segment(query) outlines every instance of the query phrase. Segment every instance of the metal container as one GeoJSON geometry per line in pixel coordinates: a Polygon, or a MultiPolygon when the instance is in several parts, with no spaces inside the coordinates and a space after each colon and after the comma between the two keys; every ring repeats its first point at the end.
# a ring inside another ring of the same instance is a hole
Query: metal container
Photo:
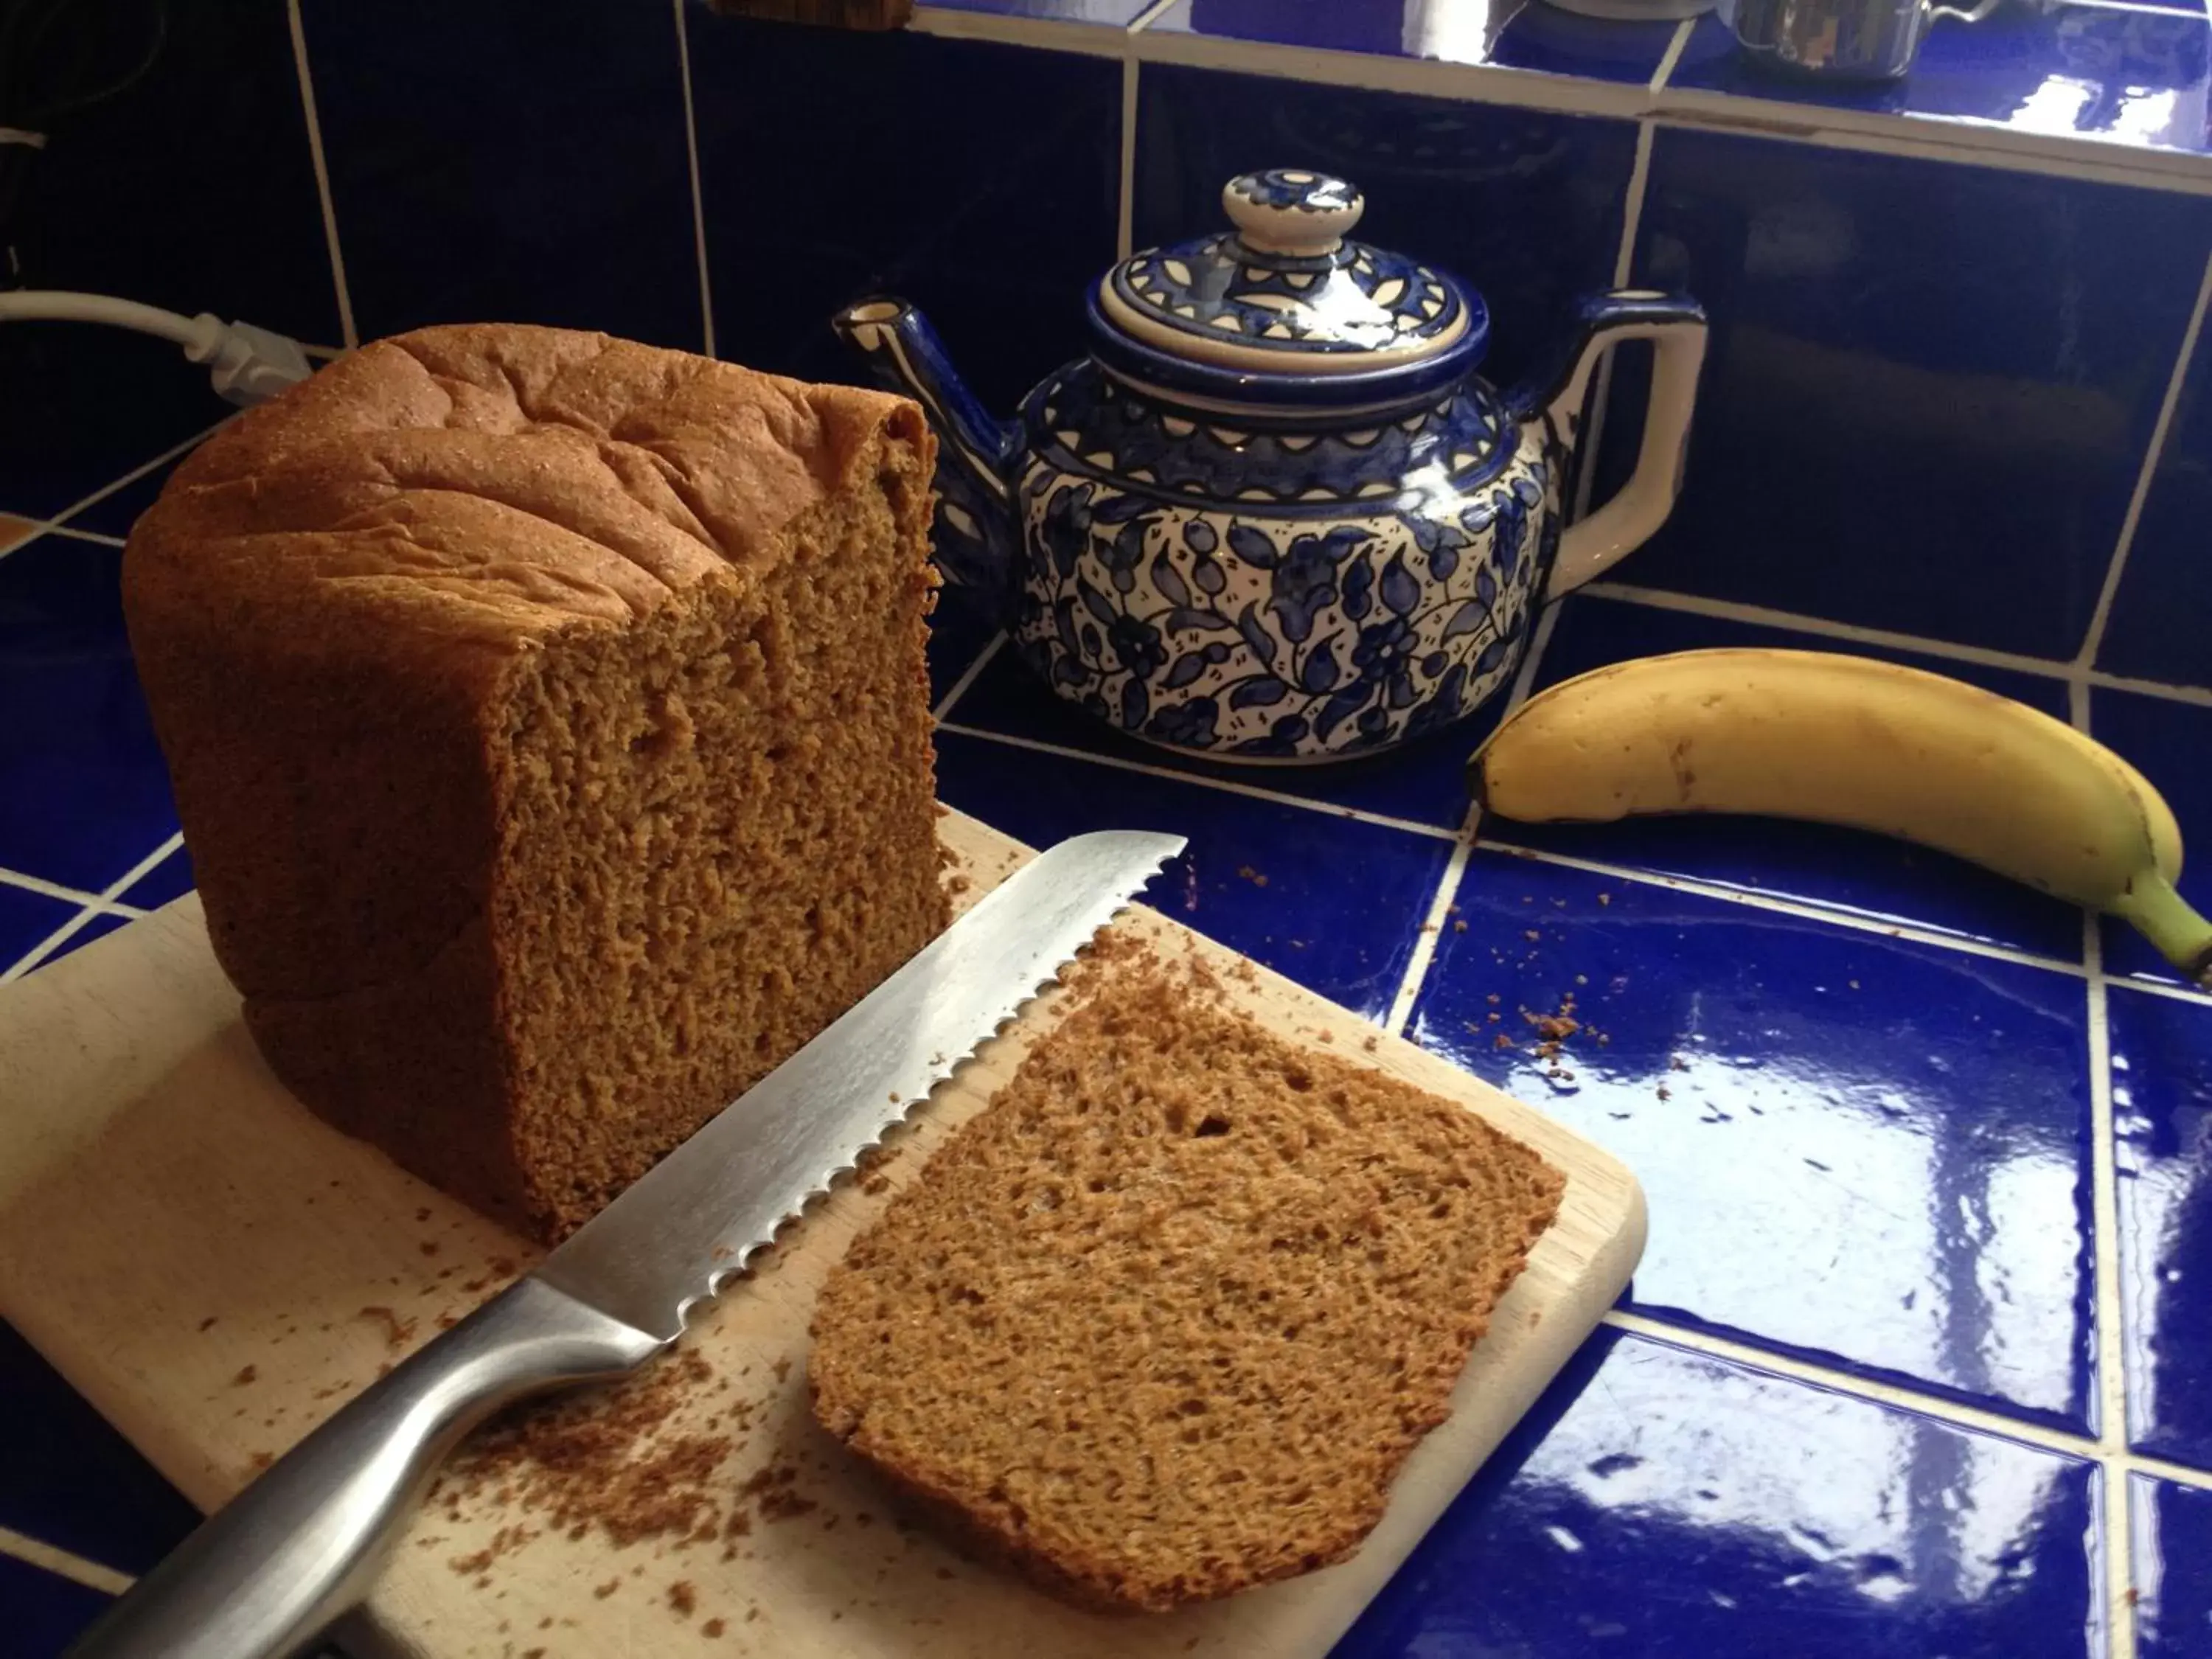
{"type": "Polygon", "coordinates": [[[1923,36],[1936,16],[1948,15],[1974,21],[1993,11],[2000,0],[1982,0],[1970,9],[1930,3],[1930,0],[1722,0],[1720,10],[1744,51],[1757,62],[1783,71],[1821,77],[1874,82],[1894,80],[1909,71],[1923,36]]]}

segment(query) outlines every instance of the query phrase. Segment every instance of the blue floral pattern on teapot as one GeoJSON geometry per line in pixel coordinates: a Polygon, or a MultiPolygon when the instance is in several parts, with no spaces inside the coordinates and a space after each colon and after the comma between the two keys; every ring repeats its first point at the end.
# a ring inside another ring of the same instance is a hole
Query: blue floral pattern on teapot
{"type": "Polygon", "coordinates": [[[942,439],[938,550],[950,577],[999,585],[1019,654],[1054,692],[1148,742],[1221,759],[1285,764],[1372,752],[1451,725],[1500,692],[1517,667],[1538,606],[1640,544],[1671,507],[1704,340],[1703,317],[1692,302],[1651,294],[1609,294],[1584,303],[1577,340],[1548,381],[1509,398],[1473,374],[1489,327],[1481,297],[1450,276],[1345,240],[1363,204],[1345,181],[1282,168],[1233,180],[1223,197],[1237,230],[1124,261],[1090,297],[1094,356],[1065,366],[1028,395],[1018,424],[995,423],[963,389],[921,313],[897,300],[864,301],[840,315],[838,328],[890,384],[922,401],[942,439]],[[1651,408],[1636,475],[1603,508],[1563,532],[1561,491],[1589,372],[1606,344],[1640,336],[1657,343],[1651,408]]]}

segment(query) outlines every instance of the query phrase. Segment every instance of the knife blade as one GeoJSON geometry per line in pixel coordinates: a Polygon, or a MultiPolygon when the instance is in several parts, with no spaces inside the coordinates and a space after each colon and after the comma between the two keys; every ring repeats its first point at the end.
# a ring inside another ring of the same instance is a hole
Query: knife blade
{"type": "Polygon", "coordinates": [[[446,1453],[490,1413],[526,1395],[632,1371],[674,1344],[690,1313],[957,1066],[1020,1010],[1185,844],[1182,837],[1143,832],[1098,832],[1063,841],[1024,866],[860,1002],[694,1134],[524,1277],[377,1381],[283,1456],[122,1597],[69,1651],[74,1659],[284,1659],[365,1596],[388,1547],[446,1453]]]}

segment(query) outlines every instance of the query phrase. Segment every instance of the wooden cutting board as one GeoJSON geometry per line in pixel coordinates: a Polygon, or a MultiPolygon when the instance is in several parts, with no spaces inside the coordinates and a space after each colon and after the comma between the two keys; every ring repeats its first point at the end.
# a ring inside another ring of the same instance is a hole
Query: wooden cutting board
{"type": "MultiPolygon", "coordinates": [[[[928,1150],[988,1099],[1055,1013],[1045,998],[922,1106],[889,1163],[812,1208],[760,1273],[731,1287],[654,1374],[572,1407],[611,1447],[581,1486],[526,1469],[450,1482],[416,1521],[365,1610],[342,1634],[356,1652],[456,1659],[741,1655],[1052,1659],[1190,1652],[1284,1659],[1325,1654],[1627,1282],[1644,1237],[1642,1194],[1624,1167],[1557,1124],[1456,1069],[1149,911],[1121,926],[1213,963],[1235,1000],[1273,1028],[1455,1098],[1538,1149],[1569,1177],[1563,1207],[1462,1376],[1452,1415],[1407,1464],[1382,1523],[1352,1560],[1300,1579],[1171,1616],[1115,1620],[1068,1610],[899,1522],[872,1479],[812,1424],[803,1392],[808,1316],[820,1279],[895,1186],[920,1176],[928,1150]],[[597,1499],[590,1482],[613,1483],[618,1508],[692,1504],[688,1536],[648,1535],[624,1543],[557,1509],[597,1499]]],[[[529,1264],[535,1251],[307,1114],[261,1066],[190,896],[0,992],[0,1310],[195,1504],[216,1506],[347,1397],[529,1264]]],[[[942,831],[976,896],[1019,865],[1027,851],[971,819],[949,815],[942,831]]]]}

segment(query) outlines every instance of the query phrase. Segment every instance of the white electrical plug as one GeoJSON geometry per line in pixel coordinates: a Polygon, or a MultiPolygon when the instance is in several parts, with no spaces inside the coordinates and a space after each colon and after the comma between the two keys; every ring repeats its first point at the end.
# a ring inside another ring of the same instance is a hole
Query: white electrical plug
{"type": "Polygon", "coordinates": [[[209,366],[214,391],[232,404],[246,405],[264,402],[310,376],[314,369],[296,340],[246,323],[226,323],[210,312],[191,319],[156,307],[112,297],[69,292],[23,290],[0,293],[0,320],[58,320],[106,324],[169,339],[182,347],[188,361],[209,366]]]}

